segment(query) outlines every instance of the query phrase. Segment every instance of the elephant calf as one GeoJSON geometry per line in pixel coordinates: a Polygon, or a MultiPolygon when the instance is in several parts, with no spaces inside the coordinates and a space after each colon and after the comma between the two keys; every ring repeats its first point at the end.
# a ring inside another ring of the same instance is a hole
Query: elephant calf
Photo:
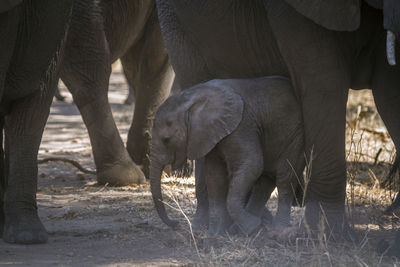
{"type": "Polygon", "coordinates": [[[187,89],[175,96],[170,97],[159,109],[156,115],[150,152],[151,158],[150,179],[153,198],[157,210],[161,218],[167,225],[173,226],[177,223],[168,218],[162,200],[160,181],[162,171],[165,165],[172,164],[173,169],[180,167],[186,160],[204,158],[205,162],[205,176],[210,206],[209,234],[222,233],[234,221],[245,234],[252,234],[261,224],[261,214],[270,195],[276,186],[279,192],[278,209],[275,219],[276,225],[287,226],[290,221],[290,210],[295,190],[299,182],[298,178],[304,168],[304,159],[303,154],[304,138],[301,109],[295,97],[289,80],[278,76],[253,79],[239,79],[213,80],[187,89]]]}

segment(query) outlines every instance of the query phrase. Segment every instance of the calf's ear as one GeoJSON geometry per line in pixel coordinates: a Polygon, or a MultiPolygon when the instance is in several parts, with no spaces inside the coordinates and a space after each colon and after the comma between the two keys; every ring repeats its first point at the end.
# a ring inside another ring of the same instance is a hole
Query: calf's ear
{"type": "Polygon", "coordinates": [[[0,13],[1,13],[5,12],[13,8],[22,2],[22,0],[0,0],[0,13]]]}
{"type": "Polygon", "coordinates": [[[233,132],[242,120],[244,104],[242,98],[231,89],[223,86],[211,86],[199,85],[194,88],[188,89],[189,97],[186,110],[186,121],[188,129],[187,152],[188,159],[197,159],[203,157],[208,153],[225,137],[233,132]]]}
{"type": "Polygon", "coordinates": [[[290,5],[303,15],[318,24],[330,30],[345,31],[352,31],[357,29],[360,24],[360,0],[284,0],[290,5]]]}

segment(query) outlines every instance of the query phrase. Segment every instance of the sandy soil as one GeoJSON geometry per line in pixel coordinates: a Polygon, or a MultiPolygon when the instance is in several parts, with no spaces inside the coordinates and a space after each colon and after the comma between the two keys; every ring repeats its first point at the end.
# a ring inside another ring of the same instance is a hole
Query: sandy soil
{"type": "MultiPolygon", "coordinates": [[[[394,153],[393,145],[375,109],[370,92],[352,92],[349,106],[347,139],[348,159],[348,214],[359,239],[357,243],[346,242],[334,245],[327,243],[323,237],[317,239],[299,238],[286,244],[269,238],[268,227],[264,227],[254,236],[249,238],[233,236],[210,238],[200,235],[192,236],[185,215],[190,216],[195,212],[194,178],[165,178],[163,182],[164,193],[170,196],[169,202],[174,208],[168,208],[170,216],[180,220],[181,229],[174,231],[165,226],[154,211],[148,185],[133,185],[117,188],[98,186],[94,175],[83,174],[71,165],[54,162],[39,165],[39,187],[37,196],[40,216],[50,235],[49,242],[43,245],[9,245],[0,240],[0,265],[21,265],[44,266],[64,265],[69,266],[125,266],[137,265],[141,266],[208,265],[278,266],[308,265],[320,266],[331,265],[387,265],[400,264],[396,261],[376,254],[375,247],[381,238],[392,239],[394,230],[398,225],[398,219],[390,216],[382,216],[382,212],[394,196],[394,191],[380,189],[378,184],[386,174],[394,153]]],[[[62,87],[62,93],[67,96],[67,103],[54,102],[40,149],[39,158],[60,156],[76,160],[88,169],[94,169],[89,139],[79,113],[66,89],[62,87]]],[[[109,97],[117,124],[122,136],[125,140],[132,116],[133,107],[122,104],[128,91],[122,73],[114,72],[111,78],[109,97]]],[[[298,225],[304,213],[303,208],[293,208],[293,225],[298,225]]],[[[276,195],[267,205],[272,211],[276,211],[276,195]]]]}

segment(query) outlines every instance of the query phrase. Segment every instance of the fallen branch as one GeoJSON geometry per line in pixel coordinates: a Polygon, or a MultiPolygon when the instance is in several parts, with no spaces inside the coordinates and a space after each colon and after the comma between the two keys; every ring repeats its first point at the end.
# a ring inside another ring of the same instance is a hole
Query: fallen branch
{"type": "Polygon", "coordinates": [[[84,173],[89,174],[96,174],[96,172],[85,168],[80,164],[76,161],[70,159],[59,157],[50,157],[39,160],[38,159],[38,164],[41,164],[49,162],[61,162],[68,163],[74,166],[79,170],[84,173]]]}

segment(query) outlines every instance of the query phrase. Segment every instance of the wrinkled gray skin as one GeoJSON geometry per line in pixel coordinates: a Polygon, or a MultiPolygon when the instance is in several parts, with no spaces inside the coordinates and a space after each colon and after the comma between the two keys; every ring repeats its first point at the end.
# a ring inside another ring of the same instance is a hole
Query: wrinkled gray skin
{"type": "Polygon", "coordinates": [[[132,157],[141,164],[147,153],[149,130],[155,110],[168,94],[172,78],[172,70],[162,42],[154,1],[99,1],[63,0],[57,1],[41,0],[31,1],[8,0],[0,2],[0,66],[1,126],[5,133],[5,154],[1,148],[0,157],[6,160],[0,160],[1,173],[0,188],[0,232],[5,242],[18,243],[42,243],[47,241],[47,234],[37,215],[36,206],[37,174],[37,154],[44,126],[48,116],[50,104],[60,75],[73,94],[74,100],[81,112],[91,138],[99,182],[119,185],[144,182],[144,174],[132,161],[123,144],[113,120],[107,98],[108,81],[111,70],[111,62],[120,57],[129,82],[135,86],[137,102],[133,124],[129,134],[128,147],[132,157]]]}
{"type": "MultiPolygon", "coordinates": [[[[400,72],[399,65],[392,67],[388,65],[386,57],[386,31],[384,27],[384,20],[393,21],[396,27],[400,14],[400,1],[384,0],[385,4],[391,4],[392,10],[382,9],[382,1],[334,0],[272,0],[238,1],[228,0],[214,1],[210,0],[200,1],[158,0],[157,4],[163,37],[179,83],[184,89],[214,78],[248,78],[273,75],[280,75],[290,77],[296,94],[299,98],[304,119],[305,147],[307,158],[312,154],[312,171],[306,199],[306,220],[312,229],[316,230],[323,209],[329,223],[328,232],[343,233],[347,228],[344,205],[346,181],[345,160],[345,115],[348,89],[371,88],[379,111],[397,148],[400,148],[400,121],[398,117],[400,110],[400,72]]],[[[197,174],[196,181],[198,204],[196,218],[206,218],[208,210],[204,178],[197,174]]],[[[201,173],[200,165],[195,168],[201,173]]],[[[395,34],[400,33],[394,28],[395,34]]]]}
{"type": "Polygon", "coordinates": [[[61,70],[61,78],[71,93],[75,103],[79,109],[90,136],[97,173],[97,179],[100,184],[121,185],[144,182],[144,175],[138,165],[143,165],[146,171],[148,167],[148,158],[151,126],[156,109],[166,98],[169,94],[174,75],[165,49],[163,44],[154,1],[110,0],[92,1],[78,1],[73,10],[71,23],[66,44],[64,61],[61,70]],[[107,96],[111,65],[117,58],[121,61],[129,86],[135,89],[135,96],[136,102],[132,124],[128,134],[127,146],[126,150],[113,119],[107,96]]]}
{"type": "Polygon", "coordinates": [[[262,211],[276,184],[279,192],[278,209],[275,221],[277,225],[286,226],[290,224],[290,210],[298,180],[304,168],[303,129],[301,110],[296,100],[289,80],[281,77],[265,77],[256,79],[240,79],[214,80],[195,86],[169,98],[159,109],[156,115],[151,144],[151,157],[150,180],[152,193],[156,208],[162,220],[172,227],[175,223],[168,218],[162,200],[160,183],[161,173],[165,165],[172,164],[173,170],[183,164],[187,158],[195,160],[204,157],[205,163],[205,177],[210,205],[209,234],[223,233],[233,220],[245,234],[251,234],[260,226],[262,211]],[[253,191],[246,205],[247,197],[253,187],[253,191]]]}
{"type": "Polygon", "coordinates": [[[3,129],[5,138],[5,149],[0,145],[0,236],[5,242],[26,244],[47,242],[47,234],[37,214],[36,194],[37,186],[37,155],[43,131],[50,109],[55,87],[58,80],[59,70],[58,66],[61,58],[66,31],[70,17],[73,0],[31,0],[17,1],[9,0],[0,2],[0,125],[1,136],[0,144],[3,144],[3,129]]]}

